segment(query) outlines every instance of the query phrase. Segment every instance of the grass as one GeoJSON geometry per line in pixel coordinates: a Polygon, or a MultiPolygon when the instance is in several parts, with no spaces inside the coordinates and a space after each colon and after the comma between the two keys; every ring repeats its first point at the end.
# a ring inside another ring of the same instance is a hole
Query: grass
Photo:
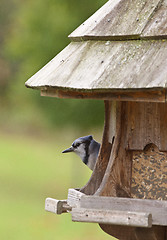
{"type": "Polygon", "coordinates": [[[101,240],[114,239],[103,232],[97,224],[77,223],[72,223],[70,214],[65,214],[58,216],[44,211],[44,202],[46,197],[51,197],[59,199],[65,199],[67,196],[67,192],[68,188],[82,187],[88,180],[91,173],[86,166],[83,165],[81,161],[78,161],[78,157],[72,154],[62,155],[61,151],[69,145],[74,138],[69,134],[65,141],[63,137],[51,137],[43,135],[36,137],[25,136],[21,134],[17,136],[5,133],[1,133],[0,138],[0,166],[1,171],[0,178],[0,210],[1,214],[0,219],[0,239],[5,240],[53,240],[58,239],[62,240],[66,239],[71,240],[90,240],[101,240]]]}

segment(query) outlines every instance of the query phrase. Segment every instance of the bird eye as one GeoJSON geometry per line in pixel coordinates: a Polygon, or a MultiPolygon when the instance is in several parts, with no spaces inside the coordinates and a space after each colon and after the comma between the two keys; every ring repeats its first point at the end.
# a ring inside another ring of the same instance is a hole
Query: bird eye
{"type": "Polygon", "coordinates": [[[80,143],[78,143],[77,142],[76,147],[80,146],[80,143]]]}

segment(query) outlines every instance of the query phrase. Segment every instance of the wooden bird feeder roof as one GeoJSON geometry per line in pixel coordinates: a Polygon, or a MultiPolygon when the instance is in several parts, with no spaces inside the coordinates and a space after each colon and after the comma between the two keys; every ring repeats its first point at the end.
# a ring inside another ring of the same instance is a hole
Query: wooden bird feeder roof
{"type": "Polygon", "coordinates": [[[143,1],[136,0],[132,1],[122,0],[109,0],[105,5],[79,27],[69,36],[72,42],[53,59],[26,82],[26,86],[30,88],[40,89],[43,95],[48,95],[61,97],[86,98],[99,98],[104,99],[106,98],[119,97],[115,94],[119,92],[121,100],[126,92],[145,92],[148,97],[142,96],[142,99],[148,98],[150,94],[157,98],[155,101],[165,101],[165,94],[167,83],[167,4],[167,0],[148,0],[143,1]]]}

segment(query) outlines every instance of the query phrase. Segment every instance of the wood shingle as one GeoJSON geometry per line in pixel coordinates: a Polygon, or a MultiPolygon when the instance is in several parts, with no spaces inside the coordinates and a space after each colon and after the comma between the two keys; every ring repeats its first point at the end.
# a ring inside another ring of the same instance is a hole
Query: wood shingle
{"type": "Polygon", "coordinates": [[[153,16],[161,1],[159,0],[148,0],[150,1],[142,0],[132,0],[134,1],[128,0],[109,0],[104,6],[87,20],[79,27],[69,36],[72,39],[92,39],[96,40],[101,39],[99,40],[128,39],[138,39],[148,22],[151,17],[153,16]]]}

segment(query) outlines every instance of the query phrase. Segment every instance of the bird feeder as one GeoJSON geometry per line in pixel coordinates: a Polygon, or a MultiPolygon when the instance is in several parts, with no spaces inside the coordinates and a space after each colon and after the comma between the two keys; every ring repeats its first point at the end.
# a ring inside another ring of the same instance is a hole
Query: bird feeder
{"type": "Polygon", "coordinates": [[[122,240],[167,240],[167,102],[166,98],[167,90],[167,0],[109,0],[105,5],[80,26],[69,36],[71,43],[43,68],[26,82],[27,87],[41,90],[41,96],[48,96],[61,98],[92,99],[100,99],[105,101],[105,120],[103,137],[99,155],[91,177],[87,184],[80,189],[69,189],[67,200],[46,199],[46,210],[59,214],[66,212],[71,213],[73,221],[98,223],[105,232],[122,240]]]}

